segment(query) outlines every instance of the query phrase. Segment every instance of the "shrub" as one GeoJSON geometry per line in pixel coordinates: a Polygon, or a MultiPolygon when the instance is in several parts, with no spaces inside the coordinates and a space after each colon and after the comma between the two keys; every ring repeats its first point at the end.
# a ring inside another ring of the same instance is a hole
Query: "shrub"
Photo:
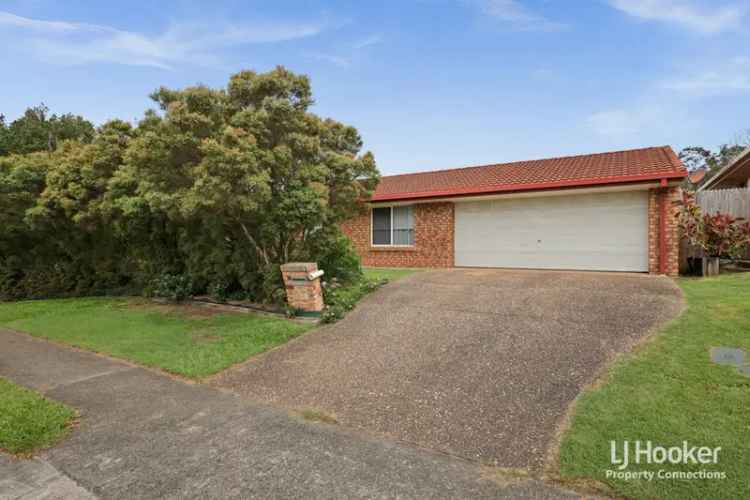
{"type": "Polygon", "coordinates": [[[176,302],[180,302],[185,300],[191,296],[192,292],[192,281],[190,277],[185,275],[173,274],[165,273],[153,279],[149,284],[146,291],[146,295],[165,299],[176,302]]]}
{"type": "Polygon", "coordinates": [[[740,223],[732,215],[719,213],[713,214],[703,214],[701,209],[695,202],[694,196],[690,193],[684,192],[680,212],[678,216],[678,223],[683,236],[692,245],[700,247],[711,257],[724,257],[737,258],[746,248],[750,247],[750,223],[740,223]]]}
{"type": "Polygon", "coordinates": [[[217,281],[208,286],[207,292],[211,298],[217,301],[222,303],[226,302],[229,297],[229,285],[224,281],[217,281]]]}
{"type": "Polygon", "coordinates": [[[162,87],[150,96],[162,112],[148,111],[136,127],[117,119],[104,124],[84,141],[65,141],[54,151],[0,157],[0,295],[13,298],[100,294],[127,287],[174,300],[184,299],[192,292],[207,292],[219,300],[242,296],[258,302],[283,303],[284,291],[278,266],[289,261],[316,261],[327,277],[352,282],[361,277],[360,262],[338,225],[356,214],[376,186],[379,176],[372,153],[361,152],[362,141],[355,128],[312,114],[313,95],[308,78],[279,67],[262,74],[246,70],[232,76],[227,87],[213,89],[201,85],[178,90],[162,87]],[[6,264],[11,257],[20,262],[6,264]]]}
{"type": "Polygon", "coordinates": [[[325,280],[331,280],[335,279],[341,282],[348,283],[356,281],[362,278],[362,271],[360,258],[354,249],[350,240],[346,237],[338,233],[338,228],[334,228],[337,234],[326,237],[319,238],[312,247],[313,254],[310,256],[317,261],[319,269],[325,270],[325,280]]]}
{"type": "Polygon", "coordinates": [[[62,297],[131,293],[136,290],[132,282],[127,276],[109,269],[93,268],[85,262],[72,261],[65,257],[52,258],[47,262],[24,261],[14,256],[0,261],[0,299],[7,300],[40,299],[62,297]]]}
{"type": "Polygon", "coordinates": [[[353,309],[358,302],[367,294],[388,283],[387,279],[372,280],[370,279],[361,278],[356,281],[346,286],[342,286],[335,279],[325,283],[323,289],[326,306],[321,315],[321,320],[325,323],[333,323],[344,317],[347,312],[353,309]]]}
{"type": "Polygon", "coordinates": [[[269,265],[264,268],[262,272],[262,277],[260,291],[260,301],[273,304],[282,305],[286,299],[286,294],[283,279],[279,265],[269,265]]]}

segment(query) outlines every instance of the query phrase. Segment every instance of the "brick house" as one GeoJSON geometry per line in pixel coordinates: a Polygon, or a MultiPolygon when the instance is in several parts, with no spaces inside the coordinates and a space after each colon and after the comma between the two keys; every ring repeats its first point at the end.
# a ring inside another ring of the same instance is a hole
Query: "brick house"
{"type": "Polygon", "coordinates": [[[680,195],[680,184],[688,173],[670,146],[624,151],[452,169],[383,177],[360,215],[344,223],[341,228],[350,237],[365,266],[402,267],[486,267],[623,271],[675,275],[678,271],[679,238],[675,216],[675,203],[680,195]]]}

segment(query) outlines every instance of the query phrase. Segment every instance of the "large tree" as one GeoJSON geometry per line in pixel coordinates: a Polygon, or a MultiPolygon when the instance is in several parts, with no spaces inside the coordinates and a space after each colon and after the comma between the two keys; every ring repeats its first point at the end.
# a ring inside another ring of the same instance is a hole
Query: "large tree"
{"type": "MultiPolygon", "coordinates": [[[[127,284],[141,286],[162,273],[185,275],[199,292],[215,288],[247,294],[258,300],[278,299],[280,263],[300,259],[320,261],[328,275],[344,277],[359,272],[359,263],[347,239],[341,234],[338,224],[361,208],[361,200],[368,197],[379,176],[371,153],[359,154],[363,143],[355,128],[310,113],[313,98],[308,78],[281,68],[264,73],[245,71],[232,76],[226,89],[198,86],[175,90],[162,87],[151,96],[159,108],[148,111],[136,127],[121,121],[107,122],[92,135],[56,136],[55,147],[31,154],[12,154],[0,160],[0,210],[6,223],[0,233],[0,296],[49,296],[55,289],[62,294],[105,292],[127,284]]],[[[23,127],[15,122],[8,128],[26,131],[13,137],[42,138],[42,124],[49,122],[44,108],[28,112],[23,127]]]]}
{"type": "Polygon", "coordinates": [[[686,147],[680,151],[679,157],[690,172],[698,170],[706,170],[706,179],[713,176],[740,154],[750,145],[750,133],[738,134],[733,142],[722,145],[715,151],[699,146],[686,147]]]}
{"type": "Polygon", "coordinates": [[[9,154],[8,145],[8,130],[7,126],[5,122],[5,116],[0,113],[0,157],[9,154]]]}
{"type": "Polygon", "coordinates": [[[308,111],[313,102],[309,79],[280,67],[265,74],[246,71],[233,75],[226,90],[200,86],[177,90],[162,88],[152,95],[161,112],[148,113],[126,153],[124,167],[117,172],[113,186],[124,194],[116,200],[124,213],[142,210],[167,214],[169,220],[183,227],[181,245],[188,257],[185,262],[193,275],[215,274],[246,287],[256,278],[256,272],[269,272],[281,263],[293,260],[320,257],[314,254],[322,241],[339,238],[338,224],[357,210],[360,199],[367,196],[378,175],[372,154],[359,155],[362,141],[355,129],[329,119],[323,119],[308,111]]]}
{"type": "Polygon", "coordinates": [[[80,116],[69,114],[58,115],[54,114],[50,115],[49,110],[45,105],[41,104],[27,109],[23,116],[6,125],[3,118],[0,122],[0,155],[14,154],[24,154],[43,151],[51,152],[55,150],[59,144],[66,140],[78,140],[82,142],[90,142],[94,136],[94,127],[92,123],[80,116]]]}

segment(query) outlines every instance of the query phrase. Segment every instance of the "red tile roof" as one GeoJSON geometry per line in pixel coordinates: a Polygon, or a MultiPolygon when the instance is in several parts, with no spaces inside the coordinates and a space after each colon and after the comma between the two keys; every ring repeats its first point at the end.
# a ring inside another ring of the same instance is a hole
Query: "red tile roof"
{"type": "Polygon", "coordinates": [[[691,184],[697,184],[701,182],[705,177],[707,173],[708,172],[704,169],[700,169],[689,173],[688,178],[691,184]]]}
{"type": "Polygon", "coordinates": [[[670,146],[663,146],[632,150],[479,166],[382,177],[370,201],[381,201],[477,195],[507,192],[641,182],[665,179],[677,179],[686,177],[687,171],[670,146]]]}

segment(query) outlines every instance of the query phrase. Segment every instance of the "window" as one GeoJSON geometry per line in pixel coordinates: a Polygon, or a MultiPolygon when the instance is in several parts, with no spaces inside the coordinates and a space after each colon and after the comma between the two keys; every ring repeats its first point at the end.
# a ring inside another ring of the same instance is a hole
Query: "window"
{"type": "Polygon", "coordinates": [[[385,207],[373,208],[372,213],[372,244],[383,246],[414,246],[414,231],[413,206],[399,206],[397,207],[385,207]]]}

